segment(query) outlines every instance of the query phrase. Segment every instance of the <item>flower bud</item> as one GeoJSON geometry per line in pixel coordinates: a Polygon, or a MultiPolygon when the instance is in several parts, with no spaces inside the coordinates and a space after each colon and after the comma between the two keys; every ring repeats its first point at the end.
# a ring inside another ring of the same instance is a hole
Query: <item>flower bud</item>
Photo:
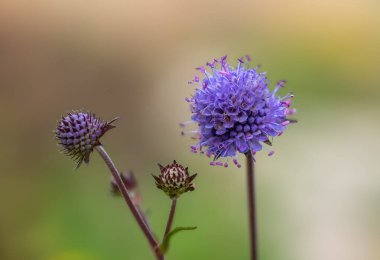
{"type": "Polygon", "coordinates": [[[94,148],[95,147],[101,144],[100,139],[107,131],[115,127],[112,123],[118,118],[113,119],[109,122],[104,121],[93,114],[85,112],[76,111],[76,112],[69,113],[58,122],[56,132],[55,130],[56,139],[58,139],[64,153],[74,159],[77,163],[77,168],[81,165],[83,161],[88,164],[90,155],[94,148]]]}
{"type": "MultiPolygon", "coordinates": [[[[127,189],[132,200],[135,205],[140,205],[141,203],[141,196],[138,190],[138,184],[134,174],[132,171],[128,171],[121,173],[120,176],[124,185],[127,189]]],[[[118,187],[114,178],[111,178],[110,184],[111,192],[113,195],[117,196],[121,195],[121,193],[118,187]]]]}
{"type": "Polygon", "coordinates": [[[184,168],[183,166],[179,164],[174,160],[173,163],[168,165],[164,167],[159,164],[160,170],[160,174],[157,176],[153,176],[156,182],[156,187],[164,191],[171,199],[173,199],[178,197],[182,194],[189,191],[193,191],[195,189],[195,185],[192,182],[197,174],[192,175],[190,176],[188,172],[188,168],[184,168]]]}

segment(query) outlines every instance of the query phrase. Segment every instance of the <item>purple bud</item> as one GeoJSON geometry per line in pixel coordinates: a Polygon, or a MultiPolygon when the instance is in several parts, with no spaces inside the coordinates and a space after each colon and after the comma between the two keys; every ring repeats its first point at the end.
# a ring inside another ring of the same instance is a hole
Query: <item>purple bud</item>
{"type": "Polygon", "coordinates": [[[104,121],[92,114],[78,111],[76,112],[69,113],[58,122],[56,132],[56,139],[58,139],[60,143],[64,153],[73,158],[77,163],[77,169],[81,164],[82,162],[89,163],[89,157],[95,146],[101,145],[100,138],[109,130],[115,127],[112,123],[118,118],[113,119],[109,122],[104,121]]]}

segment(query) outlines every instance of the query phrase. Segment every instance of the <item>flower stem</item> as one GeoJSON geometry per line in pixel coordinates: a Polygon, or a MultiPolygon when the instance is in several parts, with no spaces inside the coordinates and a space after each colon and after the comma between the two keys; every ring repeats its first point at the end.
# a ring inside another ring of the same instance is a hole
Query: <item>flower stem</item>
{"type": "Polygon", "coordinates": [[[176,207],[176,205],[177,199],[176,198],[172,199],[172,200],[170,212],[169,214],[167,223],[164,235],[164,239],[167,236],[171,229],[171,228],[174,218],[176,207]]]}
{"type": "Polygon", "coordinates": [[[95,147],[95,148],[99,153],[102,158],[105,162],[109,169],[119,189],[122,194],[124,199],[131,211],[135,219],[142,230],[155,254],[157,260],[163,260],[164,258],[159,249],[159,245],[154,236],[141,215],[139,211],[133,203],[127,189],[126,188],[115,165],[110,157],[105,150],[103,146],[100,145],[95,147]]]}
{"type": "Polygon", "coordinates": [[[148,228],[149,229],[151,230],[151,228],[148,221],[145,213],[143,209],[137,204],[135,204],[135,206],[143,220],[145,224],[148,228]]]}
{"type": "Polygon", "coordinates": [[[252,154],[249,151],[246,156],[247,156],[247,188],[248,202],[249,220],[250,240],[251,260],[258,260],[257,234],[256,219],[255,199],[254,174],[255,173],[254,168],[254,162],[252,154]]]}

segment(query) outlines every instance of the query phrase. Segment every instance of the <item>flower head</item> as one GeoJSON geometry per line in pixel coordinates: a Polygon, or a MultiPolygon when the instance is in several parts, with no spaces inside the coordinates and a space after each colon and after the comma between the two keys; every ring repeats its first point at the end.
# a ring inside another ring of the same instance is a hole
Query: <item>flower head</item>
{"type": "Polygon", "coordinates": [[[112,123],[118,118],[113,119],[109,122],[104,121],[93,114],[79,111],[75,111],[62,117],[61,121],[58,121],[57,128],[55,131],[56,139],[58,139],[64,153],[73,158],[77,163],[77,169],[81,164],[82,162],[89,163],[89,158],[91,153],[96,146],[100,145],[100,138],[109,130],[115,127],[112,123]]]}
{"type": "Polygon", "coordinates": [[[208,69],[203,67],[197,68],[203,75],[203,80],[197,76],[189,83],[196,86],[194,95],[185,99],[190,105],[193,122],[197,123],[199,129],[190,132],[195,133],[195,138],[199,140],[197,144],[191,147],[192,151],[204,153],[203,148],[208,156],[213,156],[214,160],[211,165],[229,166],[227,162],[223,163],[217,160],[222,157],[233,157],[233,161],[239,168],[240,166],[237,160],[237,155],[241,153],[245,154],[249,153],[253,155],[258,151],[262,150],[263,143],[271,145],[271,138],[282,134],[290,122],[287,116],[293,114],[295,110],[289,108],[293,94],[288,94],[283,97],[277,96],[277,91],[284,87],[285,81],[279,81],[272,93],[268,88],[269,81],[264,72],[258,72],[256,68],[249,68],[250,56],[239,58],[237,66],[233,67],[228,64],[226,55],[219,60],[207,63],[208,69]]]}
{"type": "Polygon", "coordinates": [[[164,167],[159,164],[160,170],[160,174],[157,176],[153,176],[156,182],[156,187],[164,191],[171,199],[178,197],[182,194],[189,191],[193,191],[195,189],[195,185],[192,182],[197,174],[192,175],[190,176],[188,172],[188,168],[184,168],[183,166],[179,164],[174,160],[173,163],[168,165],[164,167]]]}

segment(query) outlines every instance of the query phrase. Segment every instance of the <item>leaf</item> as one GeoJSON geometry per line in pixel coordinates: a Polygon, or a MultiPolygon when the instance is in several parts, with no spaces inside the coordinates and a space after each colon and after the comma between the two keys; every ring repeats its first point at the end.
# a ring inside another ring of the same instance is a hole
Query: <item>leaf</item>
{"type": "Polygon", "coordinates": [[[168,233],[167,236],[165,236],[160,246],[160,251],[161,249],[162,254],[164,254],[168,251],[171,238],[177,233],[184,230],[194,230],[198,227],[194,226],[192,227],[177,227],[168,233]]]}

